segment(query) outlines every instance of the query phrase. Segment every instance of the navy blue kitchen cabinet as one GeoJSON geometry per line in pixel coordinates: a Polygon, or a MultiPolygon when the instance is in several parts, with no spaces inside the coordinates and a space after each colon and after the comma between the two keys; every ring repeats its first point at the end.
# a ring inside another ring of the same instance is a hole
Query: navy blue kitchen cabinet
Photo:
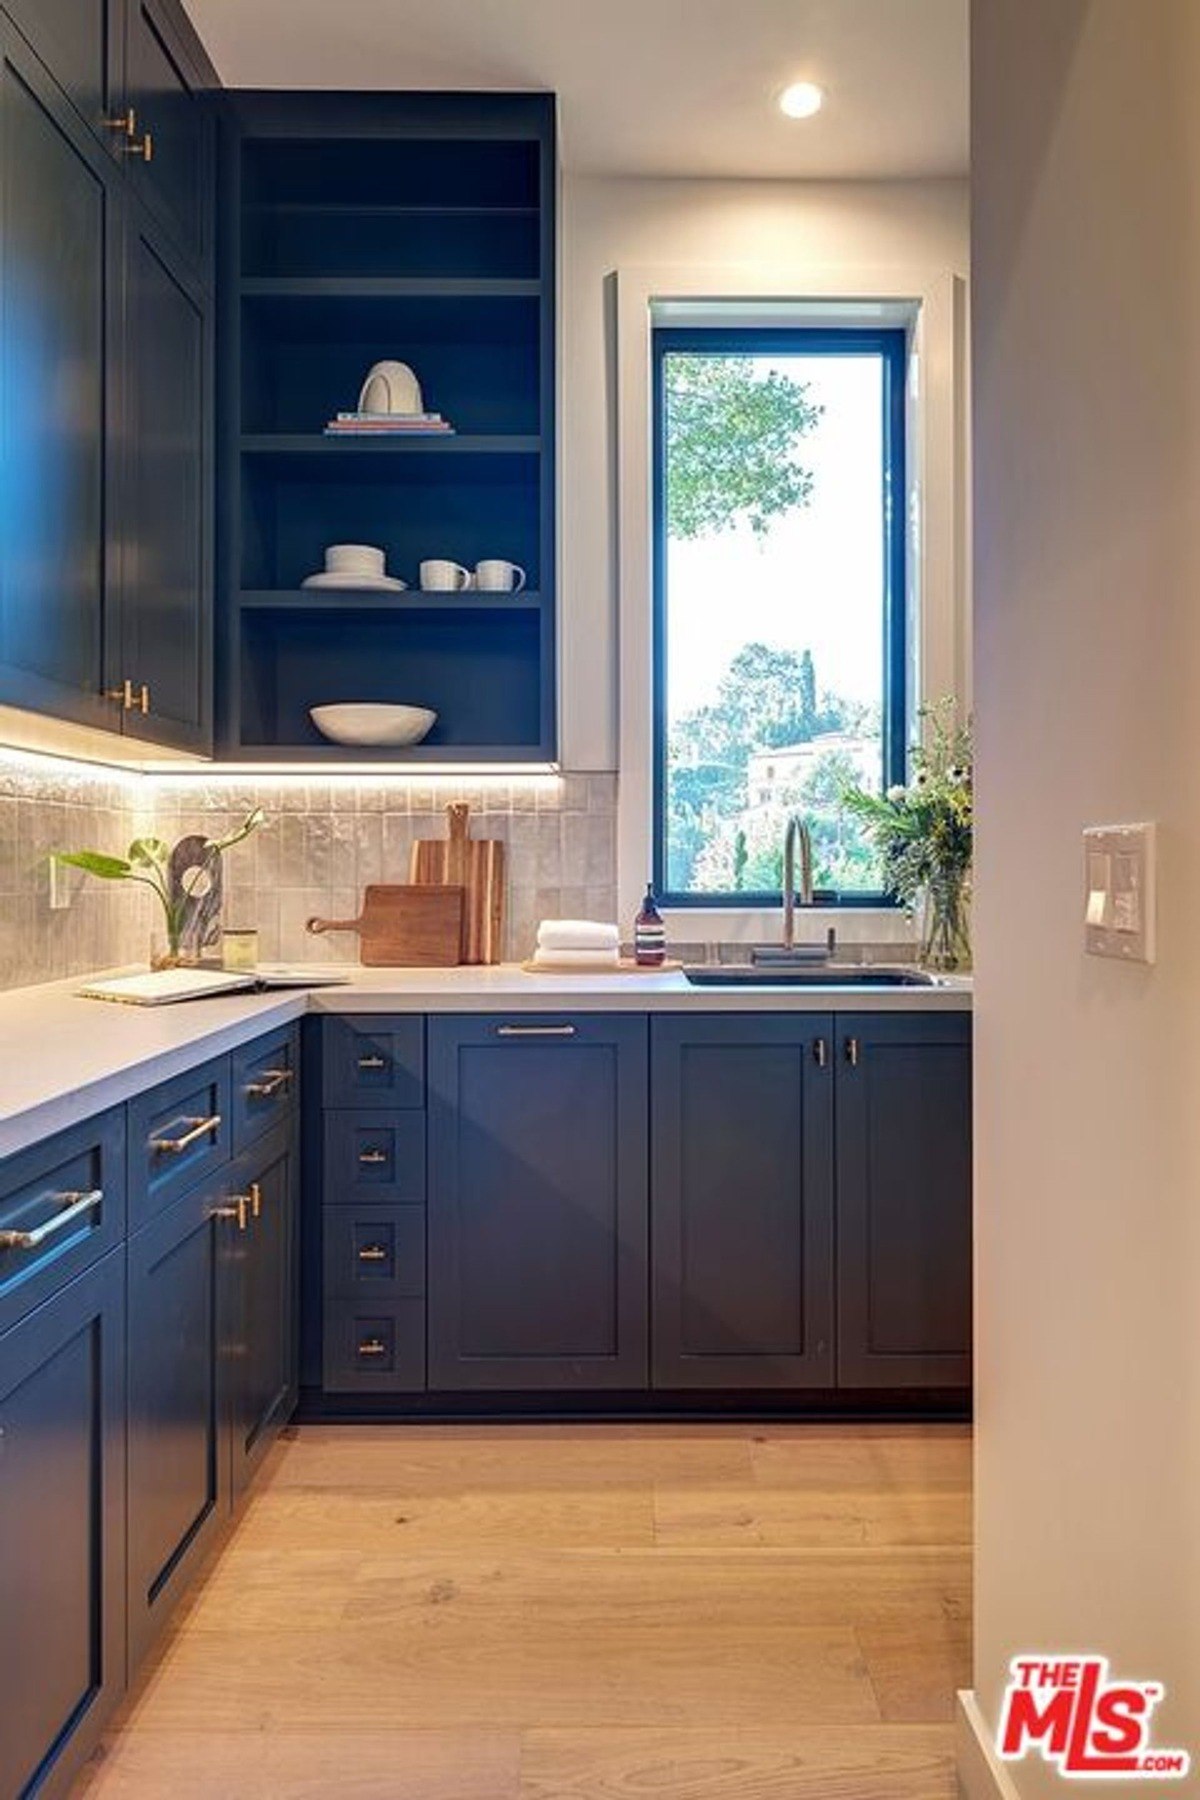
{"type": "Polygon", "coordinates": [[[210,209],[216,171],[204,57],[174,0],[16,0],[0,17],[0,130],[5,177],[0,203],[0,436],[5,469],[3,529],[0,533],[0,702],[87,726],[203,753],[212,743],[213,304],[210,209]],[[165,127],[158,137],[136,110],[143,96],[165,127]],[[167,50],[189,85],[173,89],[162,59],[167,50]]]}
{"type": "Polygon", "coordinates": [[[834,1382],[834,1086],[832,1017],[799,1012],[792,1015],[658,1016],[651,1021],[652,1141],[653,1383],[659,1388],[826,1388],[834,1382]]]}
{"type": "Polygon", "coordinates": [[[838,1382],[843,1388],[966,1388],[971,1378],[971,1021],[969,1014],[841,1014],[837,1031],[838,1382]]]}
{"type": "Polygon", "coordinates": [[[63,1794],[100,1735],[104,1722],[123,1692],[125,1680],[125,1269],[122,1249],[106,1255],[0,1337],[0,1793],[8,1800],[63,1794]]]}
{"type": "Polygon", "coordinates": [[[225,1345],[230,1412],[231,1489],[235,1500],[246,1487],[273,1440],[296,1406],[298,1370],[298,1151],[295,1124],[285,1121],[234,1164],[229,1184],[233,1194],[248,1201],[246,1229],[229,1237],[230,1333],[225,1345]]]}
{"type": "Polygon", "coordinates": [[[507,1017],[434,1017],[428,1023],[429,1142],[428,1251],[429,1387],[442,1390],[635,1389],[647,1381],[647,1020],[626,1015],[517,1015],[507,1017]]]}

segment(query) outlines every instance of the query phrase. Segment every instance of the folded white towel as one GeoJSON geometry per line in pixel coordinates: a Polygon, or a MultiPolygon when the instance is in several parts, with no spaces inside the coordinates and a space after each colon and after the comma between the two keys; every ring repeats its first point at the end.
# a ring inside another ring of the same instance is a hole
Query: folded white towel
{"type": "Polygon", "coordinates": [[[620,934],[617,924],[568,919],[568,920],[542,920],[538,930],[538,945],[545,948],[586,950],[619,948],[620,934]]]}
{"type": "Polygon", "coordinates": [[[619,960],[619,951],[616,946],[587,949],[570,948],[562,949],[539,945],[534,954],[533,961],[535,965],[575,968],[616,966],[619,960]]]}

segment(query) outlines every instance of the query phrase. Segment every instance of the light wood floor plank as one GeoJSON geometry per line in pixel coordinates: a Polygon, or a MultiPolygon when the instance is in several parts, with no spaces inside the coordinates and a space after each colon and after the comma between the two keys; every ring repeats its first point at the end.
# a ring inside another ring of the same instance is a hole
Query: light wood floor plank
{"type": "Polygon", "coordinates": [[[302,1428],[275,1448],[243,1519],[205,1582],[182,1607],[158,1661],[128,1703],[78,1794],[98,1800],[431,1800],[796,1800],[951,1800],[949,1721],[954,1689],[969,1678],[969,1434],[956,1427],[634,1426],[302,1428]]]}

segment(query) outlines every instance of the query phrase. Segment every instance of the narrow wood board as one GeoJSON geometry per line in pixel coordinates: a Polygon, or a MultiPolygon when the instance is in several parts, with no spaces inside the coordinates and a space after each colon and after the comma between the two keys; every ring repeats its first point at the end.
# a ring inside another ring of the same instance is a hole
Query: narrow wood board
{"type": "Polygon", "coordinates": [[[525,972],[535,975],[650,975],[677,972],[683,968],[682,962],[669,959],[660,964],[652,966],[640,965],[632,958],[621,958],[616,962],[576,963],[568,964],[564,963],[525,961],[520,966],[525,972]]]}
{"type": "Polygon", "coordinates": [[[446,839],[418,839],[412,847],[410,880],[420,886],[458,885],[464,889],[462,962],[469,964],[496,964],[502,957],[506,894],[507,846],[499,839],[473,839],[469,837],[470,809],[465,803],[453,803],[446,808],[449,834],[446,839]]]}
{"type": "Polygon", "coordinates": [[[362,913],[354,920],[309,919],[307,929],[315,935],[333,930],[355,930],[360,936],[360,962],[366,967],[455,967],[461,959],[465,897],[463,886],[438,886],[372,884],[365,889],[362,913]]]}

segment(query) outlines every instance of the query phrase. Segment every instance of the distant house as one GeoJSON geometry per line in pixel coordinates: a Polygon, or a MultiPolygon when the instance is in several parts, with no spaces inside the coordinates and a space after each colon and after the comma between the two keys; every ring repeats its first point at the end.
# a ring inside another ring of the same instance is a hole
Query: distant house
{"type": "Polygon", "coordinates": [[[831,731],[802,743],[752,753],[748,761],[747,770],[748,799],[751,807],[768,807],[798,793],[822,763],[833,757],[852,766],[855,777],[868,787],[878,784],[880,776],[880,739],[876,736],[831,731]]]}

